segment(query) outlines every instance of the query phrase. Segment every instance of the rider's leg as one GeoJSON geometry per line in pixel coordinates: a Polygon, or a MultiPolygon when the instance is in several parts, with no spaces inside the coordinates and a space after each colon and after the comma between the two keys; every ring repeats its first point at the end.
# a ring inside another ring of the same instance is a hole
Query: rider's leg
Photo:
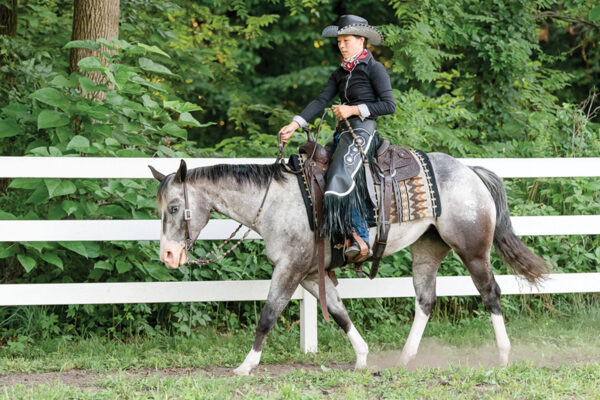
{"type": "MultiPolygon", "coordinates": [[[[368,225],[366,221],[360,217],[358,210],[354,210],[352,214],[352,223],[354,230],[358,235],[365,243],[368,248],[369,246],[369,234],[368,225]]],[[[348,259],[351,259],[359,255],[360,251],[360,245],[354,240],[350,247],[346,248],[345,254],[348,259]]]]}

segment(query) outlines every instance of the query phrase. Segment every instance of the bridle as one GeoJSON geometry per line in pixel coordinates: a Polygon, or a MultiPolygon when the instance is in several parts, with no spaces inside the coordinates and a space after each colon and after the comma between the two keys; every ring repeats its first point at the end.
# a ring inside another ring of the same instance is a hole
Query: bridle
{"type": "MultiPolygon", "coordinates": [[[[230,236],[215,249],[198,259],[194,260],[189,260],[188,258],[187,264],[193,264],[206,265],[218,261],[236,249],[247,237],[251,231],[251,230],[256,228],[256,224],[262,212],[273,178],[274,176],[270,175],[266,190],[256,215],[251,225],[240,239],[228,250],[215,258],[209,259],[208,257],[214,254],[221,249],[232,240],[242,227],[244,224],[240,224],[230,236]]],[[[184,206],[184,218],[186,226],[185,248],[187,253],[191,252],[195,241],[192,237],[191,232],[191,227],[192,211],[189,205],[189,198],[186,181],[183,178],[184,206]]],[[[279,158],[276,162],[279,162],[279,158]]]]}

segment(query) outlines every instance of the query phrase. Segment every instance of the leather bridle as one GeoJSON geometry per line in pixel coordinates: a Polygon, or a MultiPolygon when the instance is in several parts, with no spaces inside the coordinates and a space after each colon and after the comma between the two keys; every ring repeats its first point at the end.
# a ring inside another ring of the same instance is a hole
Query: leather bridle
{"type": "Polygon", "coordinates": [[[187,188],[187,185],[184,178],[183,183],[184,201],[184,218],[186,225],[186,233],[185,242],[186,252],[190,252],[193,248],[194,240],[191,235],[191,226],[192,212],[189,205],[189,200],[187,188]]]}
{"type": "MultiPolygon", "coordinates": [[[[273,179],[273,175],[270,175],[266,190],[256,215],[251,225],[240,239],[228,250],[222,254],[214,258],[210,259],[208,257],[214,254],[231,241],[243,226],[241,223],[230,236],[215,249],[206,254],[201,258],[194,260],[189,260],[188,258],[187,264],[195,264],[206,265],[218,261],[233,251],[245,240],[251,231],[251,230],[256,228],[256,224],[262,212],[273,179]]],[[[190,207],[187,186],[185,179],[183,179],[184,205],[184,218],[186,225],[185,248],[187,253],[192,251],[195,240],[192,236],[191,223],[192,215],[192,211],[190,207]]]]}

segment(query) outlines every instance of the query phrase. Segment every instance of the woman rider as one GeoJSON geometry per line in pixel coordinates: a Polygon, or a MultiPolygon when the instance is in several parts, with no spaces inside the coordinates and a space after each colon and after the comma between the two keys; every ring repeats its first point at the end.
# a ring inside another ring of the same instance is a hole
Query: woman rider
{"type": "MultiPolygon", "coordinates": [[[[367,222],[368,208],[367,204],[368,194],[363,171],[361,154],[343,119],[347,119],[365,153],[371,158],[375,152],[378,140],[375,121],[379,115],[395,113],[395,104],[389,76],[384,66],[375,60],[366,48],[367,41],[375,46],[382,43],[383,37],[380,31],[369,25],[366,19],[353,15],[342,15],[337,26],[327,26],[321,34],[326,37],[337,37],[339,49],[342,55],[341,66],[332,73],[323,92],[316,98],[289,124],[281,128],[279,133],[283,141],[287,141],[298,128],[304,127],[320,113],[337,94],[343,104],[331,106],[338,120],[332,151],[333,155],[327,175],[327,185],[324,197],[324,206],[323,231],[333,238],[339,235],[351,238],[354,231],[368,246],[369,234],[367,222]]],[[[360,249],[356,240],[345,252],[346,257],[351,261],[359,255],[360,249]]]]}

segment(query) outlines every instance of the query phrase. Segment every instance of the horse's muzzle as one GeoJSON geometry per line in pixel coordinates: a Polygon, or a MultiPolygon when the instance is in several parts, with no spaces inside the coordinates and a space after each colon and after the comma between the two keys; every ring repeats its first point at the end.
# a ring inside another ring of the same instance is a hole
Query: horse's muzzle
{"type": "Polygon", "coordinates": [[[168,242],[163,245],[161,245],[160,260],[165,264],[167,268],[172,269],[176,269],[187,262],[187,254],[184,243],[172,242],[168,242]]]}

